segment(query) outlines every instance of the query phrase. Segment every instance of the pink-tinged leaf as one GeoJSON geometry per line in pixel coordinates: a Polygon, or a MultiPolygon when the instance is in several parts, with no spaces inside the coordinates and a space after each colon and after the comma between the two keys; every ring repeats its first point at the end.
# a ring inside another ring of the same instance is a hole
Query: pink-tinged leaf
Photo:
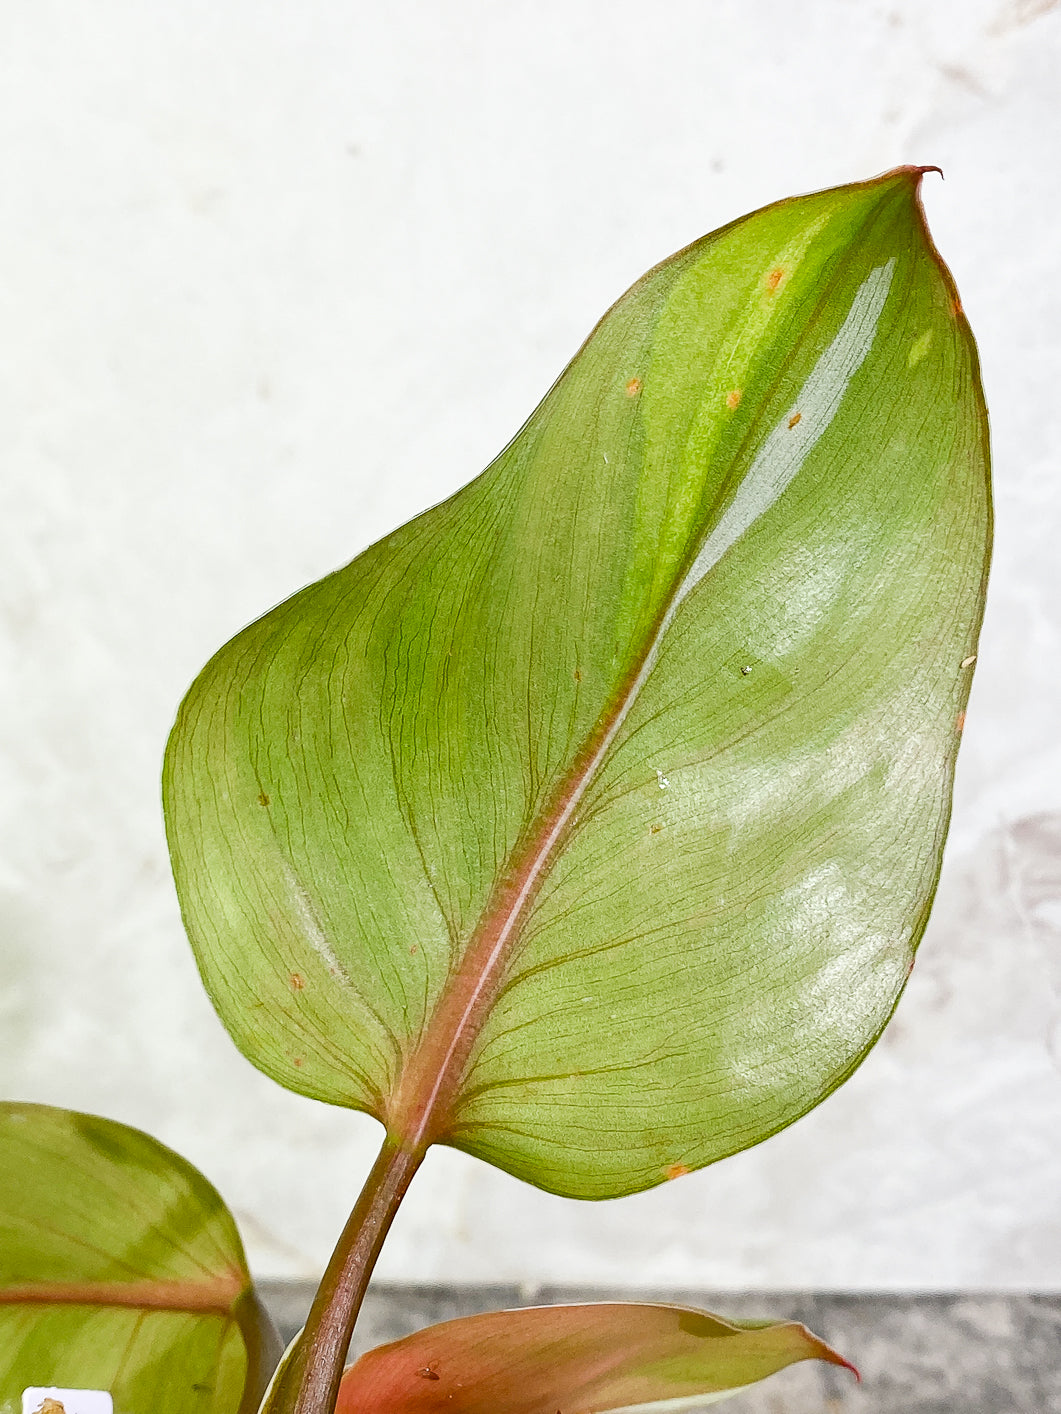
{"type": "Polygon", "coordinates": [[[855,1370],[845,1359],[798,1323],[733,1321],[690,1308],[653,1304],[611,1303],[544,1307],[495,1312],[442,1323],[367,1353],[344,1373],[336,1414],[544,1414],[587,1414],[667,1403],[668,1408],[715,1402],[796,1362],[816,1358],[855,1370]]]}
{"type": "Polygon", "coordinates": [[[175,879],[205,985],[242,1051],[284,1086],[377,1116],[403,1155],[445,1141],[560,1195],[601,1199],[645,1189],[759,1142],[812,1108],[852,1073],[884,1026],[906,981],[935,889],[982,607],[990,525],[986,417],[971,336],[918,204],[922,168],[905,167],[872,181],[776,203],[696,242],[647,274],[612,308],[514,440],[476,481],[242,631],[206,667],[183,702],[168,748],[163,790],[175,879]]]}

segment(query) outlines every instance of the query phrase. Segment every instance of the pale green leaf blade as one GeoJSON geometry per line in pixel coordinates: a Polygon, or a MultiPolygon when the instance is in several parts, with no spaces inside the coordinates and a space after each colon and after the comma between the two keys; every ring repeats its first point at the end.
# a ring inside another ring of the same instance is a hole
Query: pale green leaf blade
{"type": "Polygon", "coordinates": [[[368,1352],[344,1373],[336,1414],[540,1414],[544,1410],[576,1410],[583,1414],[615,1410],[659,1412],[710,1405],[801,1360],[818,1359],[853,1369],[840,1355],[796,1322],[736,1322],[693,1309],[657,1304],[603,1303],[492,1312],[442,1323],[368,1352]]]}
{"type": "Polygon", "coordinates": [[[292,1089],[376,1113],[406,1148],[449,1141],[554,1191],[599,1198],[643,1188],[758,1141],[806,1111],[852,1072],[885,1023],[906,979],[935,887],[983,597],[989,527],[986,421],[973,342],[920,214],[917,168],[775,205],[707,237],[653,270],[612,309],[513,442],[478,480],[241,633],[209,663],[184,702],[166,756],[165,797],[175,877],[204,980],[234,1038],[253,1061],[292,1089]]]}
{"type": "Polygon", "coordinates": [[[216,1191],[184,1160],[145,1134],[113,1121],[39,1105],[0,1103],[0,1412],[17,1414],[26,1388],[96,1389],[111,1393],[116,1410],[151,1410],[153,1414],[236,1414],[255,1409],[278,1352],[276,1334],[254,1291],[235,1224],[216,1191]]]}

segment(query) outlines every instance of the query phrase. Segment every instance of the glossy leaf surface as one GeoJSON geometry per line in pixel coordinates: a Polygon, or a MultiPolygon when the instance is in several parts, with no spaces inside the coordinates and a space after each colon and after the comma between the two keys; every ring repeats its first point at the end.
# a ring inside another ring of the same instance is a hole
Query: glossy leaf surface
{"type": "Polygon", "coordinates": [[[676,1306],[609,1303],[494,1312],[439,1324],[365,1354],[344,1374],[336,1414],[540,1414],[557,1410],[588,1414],[617,1409],[704,1407],[801,1360],[819,1359],[846,1366],[843,1358],[797,1323],[739,1322],[676,1306]]]}
{"type": "Polygon", "coordinates": [[[115,1411],[149,1411],[153,1414],[235,1414],[256,1409],[278,1351],[275,1333],[253,1290],[235,1224],[217,1193],[192,1166],[145,1134],[115,1122],[45,1106],[0,1103],[0,1411],[20,1412],[22,1391],[30,1386],[104,1390],[112,1394],[115,1411]]]}
{"type": "Polygon", "coordinates": [[[651,271],[613,307],[512,443],[476,481],[238,634],[206,667],[183,703],[166,758],[165,795],[172,857],[185,920],[207,988],[238,1045],[285,1086],[376,1114],[407,1148],[450,1142],[557,1193],[599,1198],[641,1189],[755,1143],[813,1107],[854,1069],[884,1025],[906,980],[935,888],[983,598],[989,526],[986,422],[972,337],[925,229],[912,167],[870,182],[775,204],[703,239],[651,271]]]}

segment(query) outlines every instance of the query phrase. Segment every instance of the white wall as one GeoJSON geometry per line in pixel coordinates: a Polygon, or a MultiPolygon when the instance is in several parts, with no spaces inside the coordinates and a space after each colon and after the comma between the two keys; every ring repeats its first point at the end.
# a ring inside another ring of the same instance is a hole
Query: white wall
{"type": "Polygon", "coordinates": [[[954,828],[938,908],[897,1022],[854,1080],[811,1117],[753,1152],[639,1198],[591,1207],[546,1197],[457,1154],[436,1154],[415,1185],[380,1268],[389,1277],[869,1287],[1061,1286],[1061,809],[1059,572],[1061,12],[1042,0],[503,0],[214,0],[7,0],[0,11],[0,426],[3,483],[0,613],[5,690],[0,703],[0,1086],[4,1093],[105,1113],[148,1128],[198,1162],[239,1212],[260,1274],[309,1274],[323,1261],[379,1138],[375,1123],[283,1093],[234,1052],[201,992],[169,882],[157,797],[159,755],[178,698],[205,658],[243,623],[475,474],[510,436],[605,307],[645,268],[702,232],[781,195],[866,177],[902,161],[943,165],[924,190],[933,226],[980,341],[995,438],[998,528],[994,586],[961,764],[954,828]]]}

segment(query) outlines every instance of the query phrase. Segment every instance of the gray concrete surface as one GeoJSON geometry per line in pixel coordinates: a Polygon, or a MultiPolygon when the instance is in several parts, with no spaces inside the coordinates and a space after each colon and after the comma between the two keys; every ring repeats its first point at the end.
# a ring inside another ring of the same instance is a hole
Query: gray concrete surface
{"type": "MultiPolygon", "coordinates": [[[[730,1316],[799,1319],[859,1366],[863,1383],[835,1367],[808,1363],[789,1369],[738,1396],[727,1406],[737,1414],[1061,1414],[1061,1294],[840,1294],[609,1290],[566,1287],[519,1288],[511,1285],[429,1286],[377,1283],[370,1289],[354,1339],[353,1355],[432,1323],[496,1308],[590,1300],[664,1300],[703,1307],[730,1316]]],[[[287,1339],[301,1324],[314,1289],[308,1282],[261,1282],[264,1298],[287,1339]]]]}

